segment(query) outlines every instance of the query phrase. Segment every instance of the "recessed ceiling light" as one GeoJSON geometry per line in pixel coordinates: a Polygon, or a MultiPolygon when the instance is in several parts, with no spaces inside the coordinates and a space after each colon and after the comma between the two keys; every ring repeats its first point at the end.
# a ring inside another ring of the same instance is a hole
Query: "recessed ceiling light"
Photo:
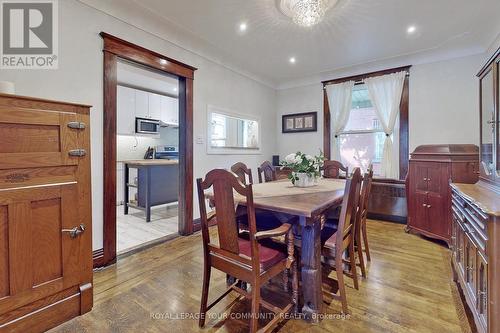
{"type": "Polygon", "coordinates": [[[291,64],[295,64],[296,62],[296,58],[295,57],[291,57],[289,60],[289,61],[291,64]]]}
{"type": "Polygon", "coordinates": [[[241,24],[240,22],[239,28],[240,32],[244,32],[246,31],[248,27],[246,22],[242,22],[241,24]]]}
{"type": "Polygon", "coordinates": [[[412,34],[416,32],[417,29],[416,26],[412,25],[407,28],[407,32],[408,34],[412,34]]]}

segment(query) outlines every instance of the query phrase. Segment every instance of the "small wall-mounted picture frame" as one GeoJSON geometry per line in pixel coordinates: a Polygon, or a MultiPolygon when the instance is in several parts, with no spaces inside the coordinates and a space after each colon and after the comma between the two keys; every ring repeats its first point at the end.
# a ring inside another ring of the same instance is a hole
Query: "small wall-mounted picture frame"
{"type": "Polygon", "coordinates": [[[308,112],[310,113],[287,114],[282,116],[282,133],[312,132],[317,131],[317,112],[308,112]]]}

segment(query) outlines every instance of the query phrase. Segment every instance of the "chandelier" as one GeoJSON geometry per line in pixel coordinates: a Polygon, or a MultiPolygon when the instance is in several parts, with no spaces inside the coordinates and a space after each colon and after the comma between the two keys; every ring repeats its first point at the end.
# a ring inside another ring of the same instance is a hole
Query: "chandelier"
{"type": "Polygon", "coordinates": [[[323,18],[327,10],[335,5],[338,0],[280,0],[278,3],[281,11],[287,16],[291,18],[297,24],[306,27],[310,27],[319,23],[323,18]]]}

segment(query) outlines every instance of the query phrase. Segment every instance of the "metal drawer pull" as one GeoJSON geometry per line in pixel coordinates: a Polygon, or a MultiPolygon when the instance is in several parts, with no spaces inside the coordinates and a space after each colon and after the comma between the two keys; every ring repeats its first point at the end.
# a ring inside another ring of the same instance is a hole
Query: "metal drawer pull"
{"type": "Polygon", "coordinates": [[[72,121],[74,122],[69,122],[67,125],[69,128],[74,129],[82,130],[86,128],[86,124],[82,122],[72,121]]]}
{"type": "Polygon", "coordinates": [[[71,156],[82,157],[86,155],[86,150],[84,149],[73,149],[75,150],[71,150],[68,152],[69,156],[71,156]]]}
{"type": "Polygon", "coordinates": [[[75,238],[79,235],[83,233],[85,230],[85,226],[86,225],[82,224],[80,226],[72,228],[73,229],[62,229],[61,231],[64,233],[69,233],[70,237],[70,238],[74,239],[75,238]]]}
{"type": "Polygon", "coordinates": [[[427,205],[427,208],[431,208],[431,205],[427,205]]]}

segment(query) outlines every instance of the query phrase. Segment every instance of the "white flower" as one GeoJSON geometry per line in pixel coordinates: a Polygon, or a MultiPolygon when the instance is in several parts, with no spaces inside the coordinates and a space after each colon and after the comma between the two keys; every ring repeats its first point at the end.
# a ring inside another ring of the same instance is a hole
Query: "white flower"
{"type": "Polygon", "coordinates": [[[308,161],[314,161],[315,160],[313,156],[309,155],[307,155],[305,156],[308,161]]]}
{"type": "Polygon", "coordinates": [[[302,161],[302,157],[299,155],[295,155],[294,161],[295,159],[294,163],[301,163],[302,161]]]}
{"type": "Polygon", "coordinates": [[[286,156],[285,159],[286,162],[291,164],[295,163],[295,154],[290,154],[286,156]]]}

